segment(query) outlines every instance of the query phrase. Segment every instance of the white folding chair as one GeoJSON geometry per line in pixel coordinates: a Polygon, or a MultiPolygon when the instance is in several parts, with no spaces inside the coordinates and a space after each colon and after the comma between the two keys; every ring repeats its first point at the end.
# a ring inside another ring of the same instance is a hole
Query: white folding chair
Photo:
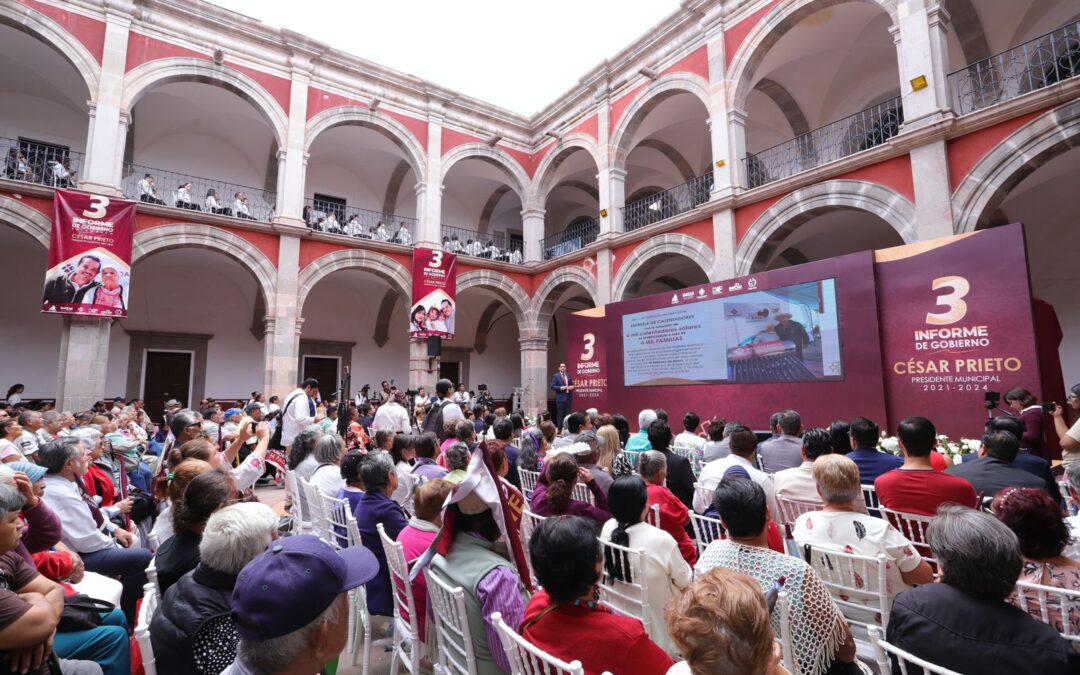
{"type": "Polygon", "coordinates": [[[1038,620],[1049,625],[1061,634],[1062,638],[1075,644],[1080,644],[1080,591],[1076,591],[1042,585],[1024,581],[1019,581],[1009,601],[1038,620]]]}
{"type": "Polygon", "coordinates": [[[821,502],[812,502],[781,497],[777,495],[776,499],[780,513],[778,514],[781,527],[783,528],[785,537],[789,539],[793,537],[795,522],[799,516],[810,512],[819,511],[823,508],[821,502]]]}
{"type": "Polygon", "coordinates": [[[720,520],[716,518],[700,515],[691,510],[689,513],[690,520],[695,536],[696,545],[700,556],[711,542],[715,540],[724,538],[724,529],[720,520]]]}
{"type": "Polygon", "coordinates": [[[574,484],[571,496],[574,500],[585,502],[591,505],[595,505],[595,500],[592,492],[585,483],[579,481],[574,484]]]}
{"type": "Polygon", "coordinates": [[[523,495],[527,503],[531,498],[532,494],[536,487],[540,475],[538,471],[533,471],[522,469],[518,469],[519,476],[523,495]]]}
{"type": "Polygon", "coordinates": [[[427,579],[429,603],[434,618],[437,641],[437,655],[436,672],[445,675],[476,675],[476,663],[463,589],[459,587],[451,587],[436,571],[426,567],[423,571],[427,579]]]}
{"type": "MultiPolygon", "coordinates": [[[[781,633],[775,637],[781,646],[782,662],[788,673],[797,673],[793,649],[793,639],[790,622],[790,608],[788,592],[781,590],[778,594],[775,608],[781,633]]],[[[885,675],[885,671],[881,674],[885,675]]]]}
{"type": "Polygon", "coordinates": [[[584,675],[584,670],[580,660],[575,660],[569,663],[564,662],[528,642],[502,620],[501,612],[494,612],[490,617],[492,623],[496,628],[500,641],[509,661],[512,675],[584,675]]]}
{"type": "Polygon", "coordinates": [[[150,546],[150,551],[156,551],[159,547],[159,539],[156,533],[151,532],[147,535],[147,539],[150,546]]]}
{"type": "Polygon", "coordinates": [[[529,573],[534,587],[539,588],[540,585],[535,573],[535,570],[532,564],[529,544],[532,534],[537,526],[546,518],[527,510],[523,510],[520,525],[520,540],[528,568],[529,573]]]}
{"type": "Polygon", "coordinates": [[[600,599],[609,607],[619,613],[640,620],[646,631],[653,638],[647,607],[648,603],[648,593],[645,572],[645,553],[643,549],[630,549],[599,538],[603,551],[603,578],[600,587],[600,599]]]}
{"type": "Polygon", "coordinates": [[[322,510],[321,497],[318,488],[301,477],[297,477],[297,482],[303,497],[303,502],[308,520],[310,533],[325,539],[323,534],[326,530],[326,520],[322,510]]]}
{"type": "Polygon", "coordinates": [[[409,571],[402,544],[391,539],[386,533],[382,523],[378,523],[377,528],[390,574],[391,587],[394,603],[394,631],[390,672],[396,674],[399,662],[413,675],[418,675],[420,671],[420,662],[425,650],[419,631],[418,620],[412,586],[409,580],[409,571]]]}
{"type": "Polygon", "coordinates": [[[355,528],[355,520],[350,503],[347,499],[338,499],[317,491],[323,518],[321,531],[315,533],[321,538],[332,546],[339,549],[361,543],[358,538],[354,540],[350,537],[350,519],[355,528]]]}
{"type": "Polygon", "coordinates": [[[290,514],[292,518],[292,534],[297,534],[310,532],[311,528],[311,524],[310,519],[304,509],[297,477],[294,471],[290,470],[286,470],[284,480],[285,487],[290,503],[290,514]]]}
{"type": "Polygon", "coordinates": [[[890,656],[895,660],[902,675],[909,675],[908,665],[921,668],[923,672],[935,675],[960,675],[960,673],[928,662],[890,644],[882,639],[882,630],[872,625],[868,630],[870,641],[873,647],[874,657],[880,672],[884,674],[891,673],[890,656]]]}
{"type": "Polygon", "coordinates": [[[879,626],[884,629],[887,625],[891,604],[887,584],[887,557],[881,553],[874,557],[852,554],[807,544],[803,546],[804,559],[817,573],[850,625],[866,629],[872,626],[879,626]]]}
{"type": "Polygon", "coordinates": [[[923,558],[937,569],[937,562],[933,559],[926,534],[926,532],[933,517],[896,511],[879,506],[880,517],[886,520],[899,530],[901,534],[911,542],[923,558]]]}
{"type": "Polygon", "coordinates": [[[152,556],[148,566],[145,571],[145,573],[149,583],[153,586],[156,592],[160,595],[160,587],[156,570],[156,556],[152,556]]]}
{"type": "Polygon", "coordinates": [[[702,503],[711,506],[715,490],[715,487],[707,487],[696,481],[693,486],[694,492],[694,499],[695,509],[697,504],[702,503]]]}
{"type": "Polygon", "coordinates": [[[702,459],[696,448],[691,447],[689,448],[676,446],[672,448],[672,452],[677,455],[686,458],[690,463],[695,480],[700,474],[702,469],[702,459]]]}
{"type": "Polygon", "coordinates": [[[627,460],[634,471],[637,471],[641,452],[633,451],[623,451],[623,454],[627,460]]]}
{"type": "Polygon", "coordinates": [[[156,675],[156,663],[149,632],[150,622],[157,608],[158,602],[157,588],[154,584],[148,583],[144,586],[144,595],[137,615],[134,633],[140,649],[144,675],[156,675]]]}
{"type": "Polygon", "coordinates": [[[645,522],[648,524],[658,528],[660,527],[660,513],[659,504],[653,504],[646,513],[645,522]]]}
{"type": "Polygon", "coordinates": [[[861,484],[862,495],[869,514],[876,517],[882,517],[881,514],[880,502],[874,484],[861,484]]]}

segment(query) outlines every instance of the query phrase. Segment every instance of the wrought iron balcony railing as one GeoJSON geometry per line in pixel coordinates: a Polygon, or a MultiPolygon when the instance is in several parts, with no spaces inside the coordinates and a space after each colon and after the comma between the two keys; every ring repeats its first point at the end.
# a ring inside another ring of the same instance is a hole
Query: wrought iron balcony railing
{"type": "Polygon", "coordinates": [[[416,218],[355,207],[345,206],[338,203],[306,198],[302,217],[308,227],[316,231],[346,235],[358,238],[412,246],[415,239],[418,223],[416,218]]]}
{"type": "Polygon", "coordinates": [[[78,173],[82,166],[85,153],[71,151],[57,146],[18,139],[0,138],[0,150],[5,158],[3,177],[52,187],[77,187],[79,177],[78,173]]]}
{"type": "Polygon", "coordinates": [[[586,221],[576,223],[568,227],[561,232],[541,239],[540,246],[544,260],[550,260],[567,255],[581,249],[595,241],[600,231],[599,218],[593,218],[586,221]]]}
{"type": "Polygon", "coordinates": [[[748,153],[744,160],[744,165],[747,188],[752,189],[863,151],[882,144],[899,132],[903,121],[903,110],[900,97],[896,97],[757,153],[748,153]]]}
{"type": "Polygon", "coordinates": [[[970,65],[949,75],[950,86],[956,111],[960,115],[983,109],[1070,78],[1080,75],[1080,22],[1073,22],[1047,34],[970,65]]]}
{"type": "Polygon", "coordinates": [[[446,250],[457,254],[518,264],[523,261],[523,244],[521,240],[509,237],[505,232],[481,233],[471,230],[450,226],[442,224],[442,247],[446,250]]]}
{"type": "Polygon", "coordinates": [[[192,211],[198,211],[269,223],[275,216],[276,193],[208,178],[199,177],[162,170],[125,162],[122,180],[122,190],[128,198],[145,203],[192,211]]]}
{"type": "Polygon", "coordinates": [[[709,172],[662,192],[635,201],[623,207],[623,229],[627,232],[658,222],[691,210],[708,201],[713,188],[713,174],[711,170],[709,172]]]}

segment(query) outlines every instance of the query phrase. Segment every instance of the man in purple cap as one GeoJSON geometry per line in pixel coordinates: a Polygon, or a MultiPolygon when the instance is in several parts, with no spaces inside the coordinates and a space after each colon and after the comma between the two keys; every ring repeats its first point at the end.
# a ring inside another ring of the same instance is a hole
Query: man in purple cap
{"type": "Polygon", "coordinates": [[[347,642],[348,616],[347,592],[370,581],[378,572],[378,563],[373,554],[362,546],[354,546],[338,551],[313,535],[299,535],[274,542],[268,550],[248,563],[239,574],[232,594],[231,613],[240,637],[236,659],[221,675],[276,675],[316,673],[342,652],[347,642]]]}

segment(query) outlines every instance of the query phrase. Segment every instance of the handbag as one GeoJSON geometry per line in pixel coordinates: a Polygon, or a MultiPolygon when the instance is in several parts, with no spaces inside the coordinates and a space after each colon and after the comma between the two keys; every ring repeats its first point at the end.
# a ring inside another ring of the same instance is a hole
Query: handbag
{"type": "Polygon", "coordinates": [[[64,597],[64,607],[56,629],[60,632],[73,632],[87,630],[98,627],[102,624],[101,614],[109,612],[115,609],[115,605],[106,601],[92,598],[84,594],[76,594],[64,597]]]}
{"type": "Polygon", "coordinates": [[[276,428],[269,442],[268,447],[275,450],[284,450],[282,443],[282,435],[283,431],[285,414],[289,407],[301,394],[297,394],[287,400],[285,404],[280,410],[280,417],[276,428]]]}

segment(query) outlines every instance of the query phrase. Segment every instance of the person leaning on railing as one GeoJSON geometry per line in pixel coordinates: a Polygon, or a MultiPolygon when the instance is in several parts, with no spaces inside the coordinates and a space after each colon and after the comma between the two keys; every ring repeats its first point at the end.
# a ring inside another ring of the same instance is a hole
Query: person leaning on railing
{"type": "Polygon", "coordinates": [[[242,192],[236,192],[234,196],[234,212],[237,218],[255,220],[255,218],[250,214],[248,202],[246,195],[242,192]]]}

